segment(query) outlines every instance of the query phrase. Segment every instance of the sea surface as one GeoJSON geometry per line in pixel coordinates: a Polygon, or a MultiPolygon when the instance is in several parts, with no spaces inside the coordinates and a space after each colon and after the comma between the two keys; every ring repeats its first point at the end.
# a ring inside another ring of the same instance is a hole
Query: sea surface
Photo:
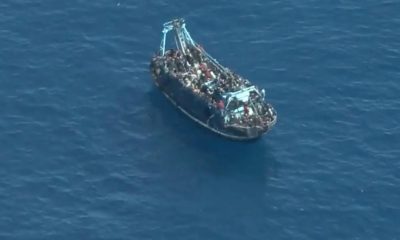
{"type": "Polygon", "coordinates": [[[182,1],[152,0],[67,0],[1,0],[0,5],[0,239],[35,239],[42,240],[85,239],[166,239],[170,240],[253,239],[334,239],[387,240],[400,239],[400,3],[393,0],[372,1],[262,0],[241,1],[223,0],[182,1]],[[159,47],[163,23],[177,17],[184,17],[192,37],[220,62],[266,90],[267,98],[278,111],[278,122],[271,132],[256,142],[240,143],[223,139],[197,125],[173,107],[153,84],[148,68],[151,56],[159,47]]]}

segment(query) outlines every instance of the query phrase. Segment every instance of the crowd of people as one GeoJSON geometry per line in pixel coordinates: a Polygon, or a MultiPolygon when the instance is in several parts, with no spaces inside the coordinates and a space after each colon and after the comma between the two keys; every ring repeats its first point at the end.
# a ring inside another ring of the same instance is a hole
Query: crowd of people
{"type": "Polygon", "coordinates": [[[227,116],[229,123],[234,124],[250,126],[254,126],[261,125],[265,124],[273,120],[273,113],[269,110],[270,108],[267,104],[263,104],[260,96],[254,92],[250,92],[249,100],[246,102],[240,101],[235,98],[229,103],[227,107],[230,114],[227,116]],[[235,114],[237,109],[242,110],[243,114],[235,114]]]}
{"type": "Polygon", "coordinates": [[[166,51],[165,57],[160,59],[162,62],[160,65],[164,66],[164,71],[183,81],[184,85],[191,88],[196,92],[203,90],[207,87],[212,85],[210,91],[217,90],[221,93],[238,91],[243,88],[251,85],[249,81],[234,73],[227,69],[220,69],[202,54],[201,50],[195,47],[188,47],[186,54],[181,53],[181,51],[172,49],[166,51]]]}
{"type": "Polygon", "coordinates": [[[271,120],[271,116],[267,113],[268,109],[260,100],[258,94],[252,94],[247,102],[239,101],[231,101],[227,110],[223,99],[222,94],[230,92],[235,92],[247,87],[251,86],[250,82],[226,68],[221,69],[221,66],[218,66],[205,57],[200,48],[194,47],[188,47],[185,54],[178,50],[171,49],[167,51],[163,57],[155,56],[158,68],[155,73],[158,75],[162,71],[181,81],[184,86],[191,89],[195,93],[204,98],[222,112],[227,115],[225,118],[229,124],[238,124],[248,126],[258,125],[271,120]],[[241,108],[244,114],[233,114],[233,110],[241,108]]]}

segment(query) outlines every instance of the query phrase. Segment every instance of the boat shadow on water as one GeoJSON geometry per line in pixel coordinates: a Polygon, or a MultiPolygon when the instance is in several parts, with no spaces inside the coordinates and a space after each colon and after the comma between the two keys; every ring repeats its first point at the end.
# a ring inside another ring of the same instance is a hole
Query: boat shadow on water
{"type": "Polygon", "coordinates": [[[158,118],[161,118],[162,127],[166,128],[166,132],[171,134],[171,138],[182,143],[190,150],[196,153],[198,157],[201,157],[211,169],[217,173],[229,173],[252,174],[253,178],[257,176],[267,178],[276,175],[279,165],[275,157],[273,148],[267,143],[267,139],[261,138],[257,140],[249,141],[233,141],[222,137],[201,126],[188,118],[168,101],[155,86],[147,94],[149,104],[156,112],[158,118]]]}

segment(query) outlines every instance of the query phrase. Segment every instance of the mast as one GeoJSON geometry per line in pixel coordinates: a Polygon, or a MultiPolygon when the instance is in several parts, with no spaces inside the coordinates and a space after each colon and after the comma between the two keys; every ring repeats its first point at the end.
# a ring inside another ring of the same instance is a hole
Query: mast
{"type": "Polygon", "coordinates": [[[162,40],[160,46],[160,54],[162,57],[165,53],[166,36],[168,32],[174,30],[175,40],[176,45],[177,47],[182,53],[187,54],[188,50],[188,46],[195,46],[195,42],[193,40],[190,36],[189,32],[187,31],[185,22],[183,18],[178,18],[180,19],[175,19],[171,21],[164,23],[162,32],[163,34],[162,40]]]}

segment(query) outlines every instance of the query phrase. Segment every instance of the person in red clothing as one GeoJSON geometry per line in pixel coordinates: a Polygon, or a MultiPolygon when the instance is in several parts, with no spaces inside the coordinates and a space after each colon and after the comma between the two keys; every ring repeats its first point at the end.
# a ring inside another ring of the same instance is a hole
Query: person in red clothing
{"type": "Polygon", "coordinates": [[[244,107],[244,111],[245,115],[248,115],[249,114],[249,110],[247,105],[245,102],[244,107]]]}
{"type": "Polygon", "coordinates": [[[217,107],[219,111],[222,116],[224,115],[224,110],[225,112],[224,107],[225,109],[224,102],[221,100],[219,100],[217,103],[217,107]]]}

